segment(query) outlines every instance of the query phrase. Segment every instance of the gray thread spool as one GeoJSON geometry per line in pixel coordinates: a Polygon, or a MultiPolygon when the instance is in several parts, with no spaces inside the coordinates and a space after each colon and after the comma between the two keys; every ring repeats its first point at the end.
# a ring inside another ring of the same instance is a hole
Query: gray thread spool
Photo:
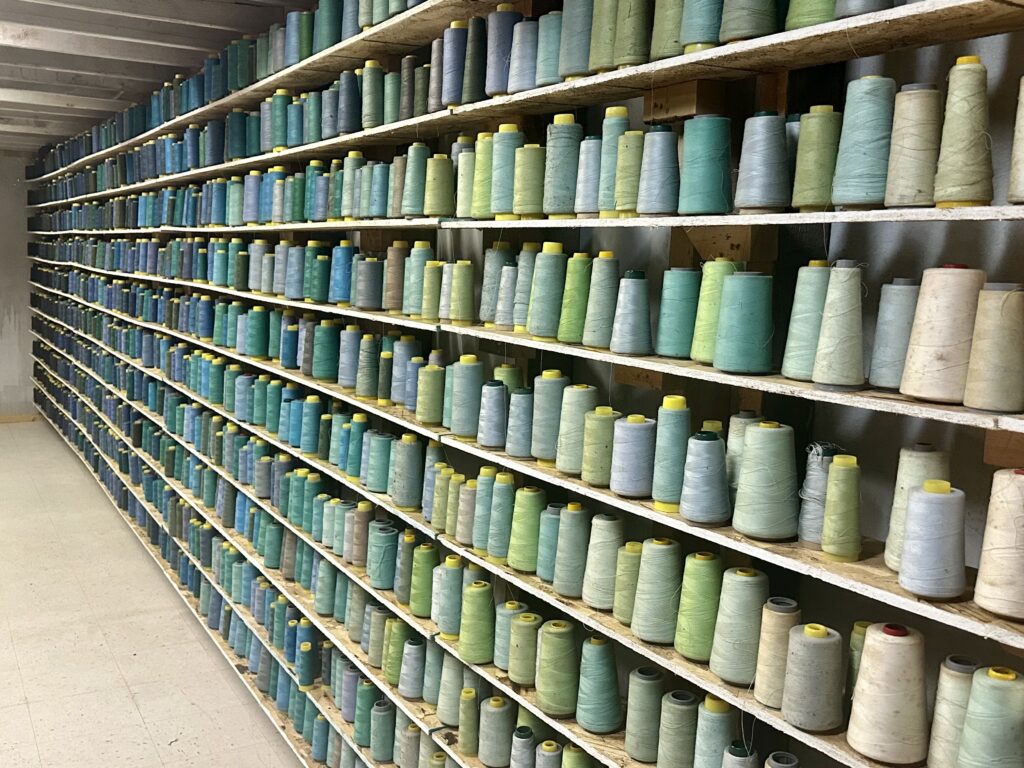
{"type": "Polygon", "coordinates": [[[479,410],[479,426],[477,436],[477,443],[486,448],[503,448],[506,441],[506,431],[508,416],[508,393],[504,384],[499,381],[493,380],[488,382],[482,387],[479,410]]]}
{"type": "Polygon", "coordinates": [[[547,740],[535,746],[535,760],[534,764],[536,768],[557,768],[561,765],[563,749],[560,744],[552,740],[547,740]]]}
{"type": "Polygon", "coordinates": [[[920,288],[916,280],[909,278],[894,278],[892,284],[882,285],[870,365],[869,383],[876,387],[897,390],[900,385],[920,288]]]}
{"type": "Polygon", "coordinates": [[[463,669],[459,660],[446,652],[443,659],[436,715],[443,724],[451,726],[457,726],[459,721],[459,699],[463,685],[463,669]]]}
{"type": "Polygon", "coordinates": [[[519,22],[513,29],[511,56],[508,78],[507,91],[510,94],[531,90],[536,87],[536,66],[538,39],[538,21],[529,19],[519,22]]]}
{"type": "Polygon", "coordinates": [[[799,493],[801,501],[798,529],[798,539],[801,546],[814,549],[820,549],[824,517],[825,501],[829,468],[837,452],[836,448],[828,444],[812,443],[807,448],[808,456],[804,481],[799,493]]]}
{"type": "Polygon", "coordinates": [[[428,640],[426,646],[426,658],[424,667],[423,700],[430,704],[437,705],[440,682],[441,670],[445,651],[434,640],[428,640]]]}
{"type": "Polygon", "coordinates": [[[699,431],[688,440],[680,502],[680,513],[686,519],[692,522],[705,525],[721,525],[728,521],[732,513],[729,484],[726,469],[726,451],[724,443],[716,432],[699,431]]]}
{"type": "Polygon", "coordinates": [[[724,752],[734,739],[738,731],[738,717],[737,710],[709,693],[698,707],[698,711],[694,755],[694,768],[719,768],[724,752]]]}
{"type": "Polygon", "coordinates": [[[491,247],[485,250],[479,314],[479,318],[486,325],[492,325],[495,319],[501,273],[506,265],[514,263],[513,253],[508,243],[501,241],[495,241],[491,247]]]}
{"type": "Polygon", "coordinates": [[[512,330],[514,326],[514,301],[517,285],[518,267],[513,264],[506,264],[501,270],[494,320],[495,327],[500,330],[512,330]]]}
{"type": "Polygon", "coordinates": [[[794,755],[787,752],[777,751],[768,755],[765,764],[765,768],[799,768],[800,764],[799,759],[794,755]]]}
{"type": "Polygon", "coordinates": [[[774,709],[781,709],[788,650],[789,631],[800,622],[801,614],[797,601],[784,597],[771,597],[766,602],[763,608],[754,685],[754,696],[757,701],[774,709]]]}
{"type": "Polygon", "coordinates": [[[867,13],[871,13],[893,8],[894,6],[893,0],[836,0],[835,11],[835,20],[844,19],[867,13]]]}
{"type": "Polygon", "coordinates": [[[613,493],[628,498],[649,498],[652,491],[654,454],[656,439],[656,421],[636,413],[616,420],[614,427],[610,489],[613,493]]]}
{"type": "Polygon", "coordinates": [[[569,385],[569,378],[556,369],[545,371],[534,379],[532,425],[532,434],[530,454],[543,465],[552,466],[556,457],[559,421],[556,415],[560,413],[562,400],[565,388],[569,385]]]}
{"type": "Polygon", "coordinates": [[[947,481],[934,479],[924,480],[923,486],[910,491],[904,524],[904,535],[899,574],[899,585],[913,594],[927,599],[944,600],[956,598],[962,595],[966,588],[964,553],[965,523],[965,494],[961,490],[950,487],[947,481]]]}
{"type": "Polygon", "coordinates": [[[759,764],[758,753],[751,748],[749,748],[741,741],[735,741],[724,750],[722,762],[722,768],[756,768],[759,764]]]}
{"type": "Polygon", "coordinates": [[[697,696],[686,690],[675,690],[665,694],[662,700],[658,741],[657,768],[693,768],[693,762],[696,733],[698,704],[697,696]]]}
{"type": "Polygon", "coordinates": [[[355,307],[362,310],[382,310],[384,274],[384,262],[372,257],[361,261],[358,270],[355,307]]]}
{"type": "Polygon", "coordinates": [[[580,143],[580,148],[575,197],[575,211],[577,215],[585,214],[594,215],[599,212],[599,187],[602,141],[600,137],[594,136],[588,136],[580,143]]]}
{"type": "Polygon", "coordinates": [[[427,98],[427,113],[439,112],[443,107],[442,100],[442,88],[444,69],[444,44],[442,38],[435,38],[431,44],[429,80],[427,98]]]}
{"type": "Polygon", "coordinates": [[[782,701],[782,714],[786,722],[808,732],[827,732],[843,725],[843,680],[842,667],[843,647],[842,636],[834,630],[819,624],[797,625],[790,630],[785,679],[782,701]]]}
{"type": "Polygon", "coordinates": [[[479,732],[479,744],[478,757],[481,763],[489,768],[506,768],[510,765],[512,736],[515,729],[515,712],[509,700],[501,696],[494,696],[483,701],[481,705],[479,732]]]}
{"type": "MultiPolygon", "coordinates": [[[[398,733],[401,739],[401,759],[400,768],[416,768],[419,764],[419,749],[421,737],[421,733],[418,727],[415,723],[410,723],[398,733]]],[[[327,764],[334,768],[329,760],[327,764]]]]}
{"type": "Polygon", "coordinates": [[[532,290],[532,281],[536,257],[541,245],[537,243],[525,243],[517,258],[518,273],[514,300],[513,319],[515,332],[525,332],[528,317],[528,313],[532,290]]]}
{"type": "Polygon", "coordinates": [[[616,577],[615,565],[619,549],[623,544],[624,537],[622,520],[611,514],[598,514],[592,519],[583,574],[582,597],[584,603],[593,608],[607,611],[613,608],[616,577]]]}
{"type": "Polygon", "coordinates": [[[422,638],[417,637],[408,639],[403,647],[402,663],[398,688],[399,693],[404,697],[411,700],[421,699],[423,692],[423,683],[425,660],[425,644],[422,638]]]}
{"type": "Polygon", "coordinates": [[[660,669],[653,667],[640,667],[630,672],[626,714],[625,737],[625,750],[631,758],[640,762],[653,763],[658,759],[658,749],[663,682],[664,676],[660,669]]]}
{"type": "Polygon", "coordinates": [[[678,147],[679,138],[670,126],[653,126],[644,137],[636,210],[638,214],[675,214],[678,204],[679,178],[678,147]]]}
{"type": "Polygon", "coordinates": [[[773,113],[760,112],[746,120],[734,204],[741,214],[782,212],[790,206],[792,186],[789,170],[789,159],[785,128],[785,118],[773,113]]]}
{"type": "Polygon", "coordinates": [[[440,319],[449,321],[451,312],[451,295],[453,276],[453,272],[455,265],[453,262],[445,262],[442,266],[442,272],[438,313],[440,319]]]}
{"type": "Polygon", "coordinates": [[[514,730],[511,743],[510,768],[535,768],[535,740],[532,730],[527,726],[519,726],[514,730]]]}
{"type": "Polygon", "coordinates": [[[517,11],[505,8],[499,8],[487,16],[487,37],[485,93],[492,97],[507,94],[509,90],[510,65],[515,53],[514,29],[524,17],[517,11]]]}
{"type": "Polygon", "coordinates": [[[579,505],[567,506],[560,514],[559,535],[556,550],[554,574],[552,585],[557,594],[577,599],[582,596],[590,537],[592,526],[589,513],[579,505]]]}
{"type": "Polygon", "coordinates": [[[495,606],[494,653],[493,665],[507,672],[509,667],[509,652],[511,636],[511,622],[517,616],[528,611],[527,604],[517,601],[510,600],[495,606]]]}
{"type": "Polygon", "coordinates": [[[653,346],[650,317],[648,280],[643,270],[628,270],[620,281],[609,348],[613,353],[629,355],[649,355],[653,353],[653,346]]]}
{"type": "Polygon", "coordinates": [[[601,251],[592,262],[591,280],[582,341],[583,346],[601,349],[608,349],[612,338],[619,291],[619,263],[612,251],[601,251]]]}
{"type": "Polygon", "coordinates": [[[342,682],[341,711],[343,720],[350,723],[355,721],[355,705],[356,691],[359,681],[360,673],[357,667],[349,661],[343,671],[342,682]]]}

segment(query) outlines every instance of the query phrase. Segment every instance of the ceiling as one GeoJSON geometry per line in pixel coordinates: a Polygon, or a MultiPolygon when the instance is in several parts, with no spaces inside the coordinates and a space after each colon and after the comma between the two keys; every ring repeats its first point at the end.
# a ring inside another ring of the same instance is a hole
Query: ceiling
{"type": "Polygon", "coordinates": [[[284,18],[285,10],[310,3],[281,0],[0,0],[0,151],[25,154],[83,130],[146,96],[177,73],[195,72],[209,52],[220,50],[227,42],[245,33],[261,33],[284,18]]]}

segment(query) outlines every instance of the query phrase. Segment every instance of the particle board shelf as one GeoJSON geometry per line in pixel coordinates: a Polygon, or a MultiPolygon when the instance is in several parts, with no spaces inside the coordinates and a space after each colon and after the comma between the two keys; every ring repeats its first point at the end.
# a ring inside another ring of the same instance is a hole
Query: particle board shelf
{"type": "MultiPolygon", "coordinates": [[[[893,391],[867,389],[859,391],[831,391],[816,388],[812,383],[791,380],[776,374],[756,376],[725,373],[693,361],[655,357],[627,356],[566,344],[538,341],[523,334],[450,324],[438,325],[434,330],[481,338],[514,346],[532,348],[635,369],[653,371],[674,376],[841,406],[988,430],[1024,433],[1024,414],[1002,414],[980,411],[960,406],[917,401],[893,391]]],[[[148,324],[90,303],[69,294],[34,283],[37,287],[155,331],[176,335],[195,344],[323,392],[383,418],[400,421],[407,428],[434,439],[440,439],[444,430],[436,430],[407,419],[403,408],[376,406],[367,401],[360,400],[336,385],[314,380],[267,361],[256,361],[229,350],[155,324],[148,324]]],[[[303,311],[316,311],[344,316],[347,311],[310,303],[302,303],[303,311]]],[[[399,325],[396,316],[379,313],[375,319],[399,325]]],[[[252,300],[262,303],[275,303],[271,297],[252,294],[252,300]]],[[[211,287],[203,285],[196,289],[206,292],[211,287]]],[[[123,280],[137,276],[121,275],[123,280]]]]}
{"type": "MultiPolygon", "coordinates": [[[[668,514],[655,510],[651,502],[625,499],[606,489],[597,488],[532,461],[525,461],[439,432],[437,437],[444,447],[473,455],[486,462],[497,463],[510,470],[555,486],[579,497],[589,499],[710,543],[862,595],[881,603],[1013,648],[1024,649],[1024,625],[1000,618],[979,607],[969,599],[970,591],[959,601],[935,603],[920,599],[900,587],[895,574],[885,566],[881,542],[864,539],[865,558],[855,563],[837,563],[826,560],[821,552],[804,547],[794,542],[766,542],[749,539],[728,526],[712,528],[691,524],[679,515],[668,514]]],[[[441,538],[449,548],[470,560],[474,559],[471,550],[447,537],[438,537],[424,520],[423,527],[432,538],[441,538]]],[[[388,497],[363,490],[361,494],[403,519],[407,516],[396,508],[388,497]]],[[[240,421],[232,415],[223,413],[226,418],[265,440],[275,440],[266,431],[240,421]]],[[[301,457],[310,466],[322,471],[321,462],[301,457]]],[[[59,323],[83,338],[97,343],[78,331],[59,323]]],[[[189,398],[196,399],[186,388],[176,387],[189,398]]]]}
{"type": "MultiPolygon", "coordinates": [[[[729,80],[853,59],[900,49],[975,38],[1024,28],[1024,8],[991,0],[920,0],[900,7],[721,46],[704,51],[602,73],[507,96],[501,96],[298,147],[197,170],[210,177],[275,163],[312,158],[327,152],[385,144],[395,145],[479,126],[495,118],[566,110],[642,96],[661,86],[702,79],[729,80]]],[[[344,65],[362,57],[362,42],[353,37],[330,50],[349,48],[348,59],[337,59],[333,71],[317,59],[331,53],[319,54],[237,93],[108,150],[97,153],[31,181],[50,180],[203,118],[213,117],[240,106],[253,106],[279,87],[301,88],[330,82],[344,65]],[[316,70],[316,77],[303,77],[305,69],[316,70]]],[[[373,37],[377,46],[404,46],[402,53],[427,44],[452,20],[490,11],[495,3],[478,0],[436,0],[417,7],[359,35],[373,37]],[[433,6],[418,19],[413,13],[426,5],[433,6]]],[[[109,196],[124,190],[113,190],[98,194],[109,196]]]]}
{"type": "Polygon", "coordinates": [[[299,62],[218,100],[168,121],[135,137],[89,155],[55,170],[27,180],[31,183],[44,182],[85,167],[173,131],[185,128],[194,123],[222,116],[236,108],[251,108],[280,88],[287,88],[299,91],[330,84],[343,69],[359,67],[369,58],[406,54],[425,46],[442,33],[452,20],[490,12],[497,4],[496,0],[424,0],[417,5],[299,62]]]}

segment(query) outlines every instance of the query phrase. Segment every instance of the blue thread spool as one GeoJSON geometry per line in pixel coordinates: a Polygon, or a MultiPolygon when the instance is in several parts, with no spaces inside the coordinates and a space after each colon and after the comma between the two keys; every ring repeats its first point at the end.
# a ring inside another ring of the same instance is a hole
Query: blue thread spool
{"type": "Polygon", "coordinates": [[[487,39],[485,93],[492,97],[509,93],[509,76],[511,61],[514,54],[514,29],[524,17],[511,4],[501,3],[487,18],[487,39]]]}
{"type": "Polygon", "coordinates": [[[670,126],[651,126],[644,139],[636,209],[638,214],[675,214],[678,202],[679,178],[678,151],[678,138],[670,126]]]}
{"type": "Polygon", "coordinates": [[[653,346],[650,323],[649,292],[646,274],[641,270],[628,270],[620,281],[610,344],[610,350],[616,354],[635,355],[647,355],[653,353],[653,346]]]}
{"type": "Polygon", "coordinates": [[[513,94],[530,90],[536,87],[536,69],[539,31],[539,23],[535,20],[524,20],[516,24],[513,30],[511,54],[507,86],[507,93],[513,94]]]}

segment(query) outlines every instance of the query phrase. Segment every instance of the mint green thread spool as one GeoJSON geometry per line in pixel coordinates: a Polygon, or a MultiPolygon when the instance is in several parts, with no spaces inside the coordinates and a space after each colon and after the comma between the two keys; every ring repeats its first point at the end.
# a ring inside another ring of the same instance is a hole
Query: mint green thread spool
{"type": "Polygon", "coordinates": [[[785,22],[785,30],[789,31],[825,23],[834,20],[836,0],[791,0],[785,22]]]}
{"type": "Polygon", "coordinates": [[[623,524],[621,519],[612,514],[597,514],[592,519],[586,553],[582,587],[582,599],[585,604],[599,610],[610,610],[614,604],[615,568],[618,550],[623,544],[623,524]]]}
{"type": "Polygon", "coordinates": [[[772,316],[772,276],[753,272],[737,272],[726,277],[723,283],[713,365],[720,370],[733,373],[769,373],[771,369],[773,327],[772,316]]]}
{"type": "Polygon", "coordinates": [[[773,541],[785,540],[797,536],[800,503],[795,456],[794,435],[793,428],[773,421],[762,421],[746,428],[743,438],[743,460],[740,464],[732,525],[739,532],[752,538],[773,541]]]}
{"type": "Polygon", "coordinates": [[[371,726],[370,721],[372,708],[379,698],[380,693],[369,679],[364,677],[359,679],[356,695],[354,741],[361,747],[369,747],[371,743],[371,726]]]}
{"type": "Polygon", "coordinates": [[[582,644],[579,678],[579,695],[576,712],[576,718],[579,725],[589,732],[598,734],[611,733],[618,730],[622,724],[621,704],[619,699],[618,680],[614,648],[604,637],[593,635],[582,644]]]}
{"type": "MultiPolygon", "coordinates": [[[[598,198],[600,214],[603,218],[618,218],[615,202],[616,178],[618,163],[619,140],[629,128],[628,109],[624,106],[606,107],[602,128],[602,147],[598,198]]],[[[595,25],[598,9],[598,3],[595,7],[595,25]]],[[[609,62],[608,69],[612,69],[609,62]]],[[[614,35],[614,24],[612,28],[614,35]]]]}
{"type": "Polygon", "coordinates": [[[517,279],[513,305],[513,328],[516,333],[525,333],[528,316],[528,311],[532,290],[532,277],[534,269],[536,253],[542,248],[540,243],[529,242],[524,244],[517,258],[517,279]]]}
{"type": "Polygon", "coordinates": [[[684,52],[680,38],[683,4],[670,0],[655,0],[653,16],[653,28],[650,51],[650,60],[655,61],[680,55],[684,52]]]}
{"type": "Polygon", "coordinates": [[[462,489],[466,481],[465,475],[460,473],[453,473],[449,485],[444,528],[444,532],[451,537],[454,537],[457,526],[457,519],[459,503],[462,489]]]}
{"type": "Polygon", "coordinates": [[[709,663],[710,670],[724,681],[737,685],[751,685],[755,672],[763,605],[768,598],[768,577],[763,573],[751,568],[730,568],[724,574],[709,663]]]}
{"type": "Polygon", "coordinates": [[[459,156],[456,168],[456,218],[463,219],[472,219],[473,180],[475,176],[476,154],[475,149],[463,151],[459,156]]]}
{"type": "Polygon", "coordinates": [[[522,369],[515,365],[510,363],[502,363],[495,367],[493,371],[493,379],[502,382],[510,392],[523,387],[523,380],[522,369]]]}
{"type": "Polygon", "coordinates": [[[568,259],[562,248],[561,242],[545,242],[541,251],[535,258],[532,284],[527,321],[527,332],[537,339],[555,340],[557,335],[564,289],[568,259]]]}
{"type": "Polygon", "coordinates": [[[423,215],[430,217],[450,217],[455,215],[454,172],[452,161],[447,155],[437,154],[426,161],[423,215]]]}
{"type": "Polygon", "coordinates": [[[513,215],[518,218],[529,219],[543,218],[544,179],[546,164],[546,148],[538,144],[526,144],[515,150],[514,182],[513,189],[513,215]]]}
{"type": "Polygon", "coordinates": [[[487,132],[477,133],[477,138],[474,150],[475,155],[470,214],[473,219],[484,220],[493,218],[493,213],[491,209],[493,158],[493,133],[487,132]]]}
{"type": "Polygon", "coordinates": [[[445,369],[436,365],[428,365],[420,368],[418,376],[418,386],[415,417],[421,423],[427,425],[435,425],[441,423],[443,416],[443,404],[446,374],[445,369]]]}
{"type": "Polygon", "coordinates": [[[446,528],[449,491],[452,478],[455,474],[454,469],[450,467],[445,467],[440,469],[435,478],[431,520],[432,529],[442,533],[446,528]]]}
{"type": "Polygon", "coordinates": [[[611,480],[612,450],[614,439],[614,424],[623,415],[609,406],[599,406],[584,415],[583,448],[583,459],[581,467],[581,479],[588,484],[597,487],[607,487],[611,480]]]}
{"type": "Polygon", "coordinates": [[[402,313],[415,319],[421,317],[423,294],[424,271],[427,263],[433,260],[434,253],[429,241],[415,241],[407,259],[404,274],[404,283],[402,297],[402,313]]]}
{"type": "Polygon", "coordinates": [[[811,381],[830,274],[826,260],[812,260],[807,266],[799,268],[786,344],[781,371],[784,377],[801,381],[811,381]]]}
{"type": "Polygon", "coordinates": [[[845,117],[841,133],[832,187],[832,205],[846,209],[879,207],[884,204],[892,126],[894,114],[896,85],[894,79],[875,76],[865,76],[848,84],[845,117]]]}
{"type": "Polygon", "coordinates": [[[596,387],[584,384],[577,384],[566,387],[563,393],[560,413],[555,466],[559,471],[569,475],[578,475],[582,472],[584,449],[584,437],[585,415],[597,407],[598,393],[596,387]]]}
{"type": "Polygon", "coordinates": [[[547,504],[547,497],[544,490],[536,487],[526,486],[517,490],[513,510],[510,540],[507,557],[507,564],[514,569],[522,572],[531,573],[536,571],[540,520],[541,512],[547,504]]]}
{"type": "Polygon", "coordinates": [[[509,679],[518,684],[532,687],[535,683],[537,646],[538,642],[538,634],[543,620],[537,614],[526,612],[513,615],[510,626],[510,639],[509,644],[508,671],[509,679]]]}
{"type": "Polygon", "coordinates": [[[655,353],[661,356],[683,359],[689,358],[694,334],[701,279],[700,270],[689,268],[671,268],[664,273],[655,347],[655,353]]]}
{"type": "Polygon", "coordinates": [[[543,581],[550,584],[553,580],[561,512],[565,509],[565,505],[560,503],[549,503],[541,513],[539,531],[539,537],[536,574],[543,581]]]}
{"type": "Polygon", "coordinates": [[[694,333],[691,349],[691,358],[698,362],[710,364],[714,358],[723,283],[726,277],[740,270],[740,265],[725,258],[720,257],[704,264],[694,328],[694,333]]]}
{"type": "Polygon", "coordinates": [[[431,154],[429,149],[423,142],[416,142],[410,146],[407,152],[406,170],[402,195],[401,214],[406,217],[416,217],[424,215],[424,203],[426,187],[426,179],[427,161],[431,154]]]}
{"type": "Polygon", "coordinates": [[[588,254],[576,252],[566,263],[566,274],[557,334],[557,340],[563,343],[577,344],[582,342],[587,313],[593,261],[588,254]]]}
{"type": "Polygon", "coordinates": [[[855,456],[840,454],[835,456],[828,470],[828,480],[825,498],[825,508],[821,539],[821,548],[826,559],[835,562],[852,562],[859,559],[861,551],[860,510],[860,469],[855,456]]]}
{"type": "Polygon", "coordinates": [[[538,87],[557,83],[562,81],[559,70],[562,24],[562,11],[552,11],[541,16],[538,20],[538,38],[536,64],[535,81],[538,87]]]}
{"type": "Polygon", "coordinates": [[[487,556],[487,543],[489,535],[492,497],[497,468],[493,466],[482,466],[477,479],[477,491],[474,508],[474,516],[472,540],[473,551],[480,556],[487,556]]]}
{"type": "Polygon", "coordinates": [[[792,200],[792,206],[803,212],[825,211],[831,204],[831,194],[843,118],[842,114],[834,111],[831,105],[815,105],[801,117],[792,200]]]}
{"type": "MultiPolygon", "coordinates": [[[[714,115],[699,115],[684,122],[682,172],[680,180],[680,195],[678,212],[683,215],[709,215],[730,213],[733,208],[732,191],[731,144],[730,136],[731,124],[730,118],[714,115]]],[[[684,5],[684,25],[686,9],[684,5]]]]}
{"type": "Polygon", "coordinates": [[[974,672],[964,719],[957,764],[966,768],[979,768],[983,766],[998,765],[1003,761],[1010,765],[1014,759],[1018,759],[1024,746],[1021,725],[1021,713],[1024,709],[1024,679],[1015,671],[1006,667],[985,667],[974,672]]]}
{"type": "Polygon", "coordinates": [[[723,565],[718,555],[708,552],[696,552],[686,556],[680,595],[679,609],[673,646],[685,658],[702,663],[707,663],[711,655],[723,577],[723,565]]]}
{"type": "Polygon", "coordinates": [[[553,467],[556,459],[559,418],[564,390],[569,384],[569,378],[556,369],[546,370],[534,379],[533,413],[531,435],[530,453],[542,466],[553,467]]]}
{"type": "Polygon", "coordinates": [[[514,122],[499,125],[498,132],[493,135],[492,154],[491,198],[491,210],[497,220],[514,220],[513,204],[515,173],[517,150],[525,144],[525,135],[514,122]]]}
{"type": "Polygon", "coordinates": [[[459,656],[465,661],[472,664],[489,664],[493,660],[494,642],[494,621],[495,615],[493,591],[490,583],[483,581],[474,581],[463,591],[462,618],[459,645],[459,656]]]}
{"type": "Polygon", "coordinates": [[[543,623],[541,630],[541,640],[539,645],[536,690],[537,705],[544,714],[554,717],[572,716],[576,712],[579,682],[579,664],[573,623],[557,619],[543,623]]]}
{"type": "Polygon", "coordinates": [[[635,541],[627,541],[618,549],[616,561],[614,591],[612,613],[615,619],[626,626],[631,625],[635,603],[636,589],[642,551],[642,543],[635,541]]]}
{"type": "Polygon", "coordinates": [[[680,545],[675,540],[664,538],[651,538],[644,542],[641,557],[631,629],[634,635],[645,642],[660,643],[672,643],[676,629],[678,607],[680,596],[683,565],[680,545]]]}

